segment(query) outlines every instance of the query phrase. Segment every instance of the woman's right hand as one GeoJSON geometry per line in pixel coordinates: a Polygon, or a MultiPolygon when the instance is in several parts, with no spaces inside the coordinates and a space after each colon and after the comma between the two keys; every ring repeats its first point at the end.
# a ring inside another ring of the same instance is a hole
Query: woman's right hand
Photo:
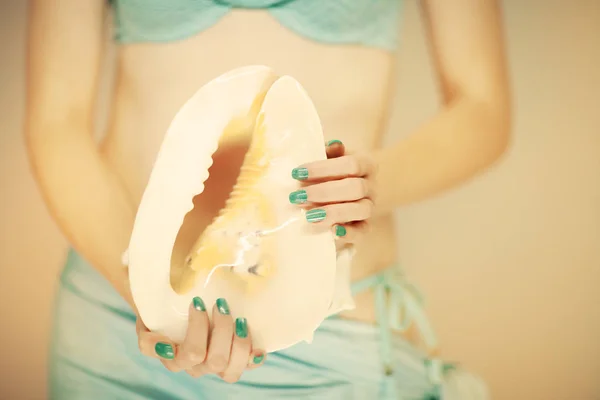
{"type": "Polygon", "coordinates": [[[244,371],[258,367],[264,363],[265,354],[262,350],[252,349],[252,345],[250,331],[245,318],[237,318],[235,324],[231,316],[229,307],[225,299],[218,299],[216,304],[212,308],[212,324],[210,323],[204,303],[199,297],[195,297],[190,305],[189,316],[189,323],[185,338],[182,344],[178,345],[162,335],[149,331],[138,315],[136,323],[139,347],[142,353],[153,358],[159,358],[165,367],[171,371],[176,372],[184,370],[193,377],[199,377],[203,375],[213,373],[219,376],[225,381],[231,383],[238,381],[244,371]]]}

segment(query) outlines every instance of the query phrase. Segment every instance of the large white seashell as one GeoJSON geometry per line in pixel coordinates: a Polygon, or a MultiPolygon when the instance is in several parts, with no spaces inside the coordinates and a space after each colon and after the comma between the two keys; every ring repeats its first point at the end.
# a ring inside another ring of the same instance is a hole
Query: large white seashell
{"type": "Polygon", "coordinates": [[[200,296],[210,309],[219,296],[228,300],[233,318],[246,317],[250,327],[254,347],[270,352],[282,349],[311,338],[317,327],[330,314],[336,283],[336,256],[334,240],[330,230],[316,231],[304,218],[304,211],[288,202],[288,194],[301,186],[290,176],[291,169],[301,164],[326,158],[323,135],[319,117],[308,95],[297,81],[287,76],[279,77],[268,67],[250,66],[233,70],[204,85],[177,113],[165,136],[138,210],[128,250],[129,276],[132,294],[142,320],[150,330],[164,334],[179,344],[185,336],[190,302],[194,296],[200,296]],[[185,265],[175,265],[177,285],[171,285],[172,250],[185,216],[192,208],[192,197],[203,192],[213,155],[226,128],[233,123],[254,125],[252,141],[236,184],[225,207],[200,237],[192,249],[185,265]]]}

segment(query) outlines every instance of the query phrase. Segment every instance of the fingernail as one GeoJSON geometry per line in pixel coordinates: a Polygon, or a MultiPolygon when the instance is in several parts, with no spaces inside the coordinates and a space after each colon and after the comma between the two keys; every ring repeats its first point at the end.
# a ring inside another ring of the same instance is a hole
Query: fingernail
{"type": "Polygon", "coordinates": [[[342,225],[336,225],[335,228],[335,233],[337,237],[344,237],[347,233],[347,232],[346,228],[342,225]]]}
{"type": "Polygon", "coordinates": [[[155,346],[155,350],[156,354],[162,358],[167,359],[173,359],[174,357],[174,353],[172,345],[168,344],[169,343],[157,342],[155,346]]]}
{"type": "Polygon", "coordinates": [[[254,356],[253,361],[254,364],[259,364],[263,361],[264,357],[264,354],[261,354],[254,356]]]}
{"type": "Polygon", "coordinates": [[[308,178],[308,172],[307,168],[295,168],[292,170],[292,174],[291,174],[293,179],[302,180],[304,180],[308,178]]]}
{"type": "Polygon", "coordinates": [[[227,301],[223,298],[219,298],[218,300],[217,298],[216,304],[219,312],[224,315],[228,315],[230,314],[230,310],[227,301]]]}
{"type": "Polygon", "coordinates": [[[313,209],[306,212],[306,217],[307,221],[312,223],[321,221],[325,219],[326,215],[326,211],[322,209],[313,209]]]}
{"type": "Polygon", "coordinates": [[[247,321],[246,318],[237,318],[235,323],[236,335],[241,338],[246,338],[248,335],[247,321]]]}
{"type": "Polygon", "coordinates": [[[305,190],[300,190],[290,193],[289,198],[290,203],[295,204],[301,204],[306,202],[307,200],[307,194],[305,190]]]}
{"type": "Polygon", "coordinates": [[[340,140],[334,139],[329,141],[325,144],[328,146],[330,146],[334,144],[343,144],[340,140]]]}
{"type": "Polygon", "coordinates": [[[206,311],[205,303],[203,301],[200,297],[194,297],[193,300],[193,307],[198,311],[206,311]]]}

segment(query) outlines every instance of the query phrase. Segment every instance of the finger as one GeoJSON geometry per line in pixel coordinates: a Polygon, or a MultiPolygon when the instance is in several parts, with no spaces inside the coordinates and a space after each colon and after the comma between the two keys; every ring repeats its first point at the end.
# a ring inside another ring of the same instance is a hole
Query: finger
{"type": "Polygon", "coordinates": [[[254,349],[250,355],[250,356],[247,362],[248,363],[247,368],[248,369],[254,369],[264,364],[264,363],[266,359],[266,355],[264,351],[260,350],[254,349]]]}
{"type": "Polygon", "coordinates": [[[362,177],[371,174],[375,171],[375,166],[370,157],[363,155],[345,155],[340,157],[316,161],[302,165],[292,170],[292,178],[303,181],[317,181],[327,179],[339,179],[349,177],[362,177]]]}
{"type": "Polygon", "coordinates": [[[164,367],[168,369],[169,371],[174,372],[179,372],[183,370],[182,368],[178,366],[174,360],[168,360],[162,359],[160,360],[164,367]]]}
{"type": "Polygon", "coordinates": [[[354,202],[340,203],[325,205],[318,208],[314,208],[306,211],[305,216],[306,220],[311,223],[317,225],[323,225],[344,224],[350,222],[367,220],[371,217],[373,208],[373,202],[369,199],[362,199],[354,202]]]}
{"type": "Polygon", "coordinates": [[[176,345],[166,338],[159,334],[151,332],[147,332],[140,335],[138,340],[140,349],[143,354],[150,357],[168,360],[172,360],[175,358],[176,350],[176,345]]]}
{"type": "Polygon", "coordinates": [[[160,359],[164,366],[171,371],[180,371],[181,369],[174,360],[177,353],[177,346],[167,338],[157,333],[151,332],[142,323],[140,318],[138,317],[136,324],[136,330],[138,333],[138,345],[141,353],[149,357],[160,359]]]}
{"type": "Polygon", "coordinates": [[[336,158],[344,155],[345,153],[345,147],[342,142],[336,139],[332,140],[331,140],[326,143],[326,154],[328,159],[331,158],[336,158]]]}
{"type": "Polygon", "coordinates": [[[229,362],[233,336],[233,324],[228,305],[225,299],[220,298],[214,306],[212,311],[213,315],[213,327],[211,332],[208,353],[206,359],[206,363],[214,373],[224,372],[229,362]]]}
{"type": "Polygon", "coordinates": [[[359,200],[363,198],[372,198],[374,186],[369,179],[351,177],[339,180],[328,181],[305,186],[302,188],[289,194],[289,201],[293,204],[328,203],[346,202],[359,200]]]}
{"type": "Polygon", "coordinates": [[[148,328],[146,327],[141,319],[142,318],[138,315],[136,319],[136,332],[139,336],[141,333],[148,332],[149,332],[148,328]]]}
{"type": "Polygon", "coordinates": [[[251,353],[251,338],[247,322],[245,318],[237,318],[235,322],[235,333],[232,346],[231,355],[228,366],[224,372],[222,377],[224,381],[231,383],[237,382],[247,366],[249,354],[251,353]]]}
{"type": "Polygon", "coordinates": [[[200,365],[196,365],[190,369],[186,370],[186,373],[195,378],[198,378],[204,375],[212,373],[212,371],[210,367],[209,367],[205,364],[198,364],[200,365]]]}
{"type": "Polygon", "coordinates": [[[360,221],[343,224],[335,224],[332,228],[336,239],[342,244],[350,243],[354,243],[361,237],[366,234],[369,230],[370,224],[366,221],[360,221]]]}
{"type": "Polygon", "coordinates": [[[208,332],[209,334],[210,324],[205,305],[200,297],[194,297],[190,305],[189,309],[188,326],[185,338],[179,349],[176,360],[177,365],[183,369],[188,369],[204,362],[207,354],[208,332]]]}

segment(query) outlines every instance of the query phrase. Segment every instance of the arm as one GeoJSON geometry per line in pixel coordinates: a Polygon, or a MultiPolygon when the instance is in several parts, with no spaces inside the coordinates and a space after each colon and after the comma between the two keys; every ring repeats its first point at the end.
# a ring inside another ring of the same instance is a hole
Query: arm
{"type": "Polygon", "coordinates": [[[467,180],[496,160],[507,148],[510,126],[510,106],[507,71],[500,11],[496,0],[468,1],[426,0],[423,5],[434,61],[440,82],[443,105],[441,112],[411,136],[395,145],[377,151],[371,156],[379,162],[379,171],[377,179],[377,212],[384,212],[432,196],[467,180]]]}
{"type": "Polygon", "coordinates": [[[30,6],[27,58],[27,96],[25,130],[27,149],[33,173],[50,213],[70,242],[86,259],[106,277],[123,297],[133,306],[126,279],[127,274],[120,261],[121,255],[127,246],[135,215],[135,209],[117,175],[102,156],[93,137],[94,104],[101,60],[103,39],[104,1],[56,0],[32,0],[30,6]]]}

